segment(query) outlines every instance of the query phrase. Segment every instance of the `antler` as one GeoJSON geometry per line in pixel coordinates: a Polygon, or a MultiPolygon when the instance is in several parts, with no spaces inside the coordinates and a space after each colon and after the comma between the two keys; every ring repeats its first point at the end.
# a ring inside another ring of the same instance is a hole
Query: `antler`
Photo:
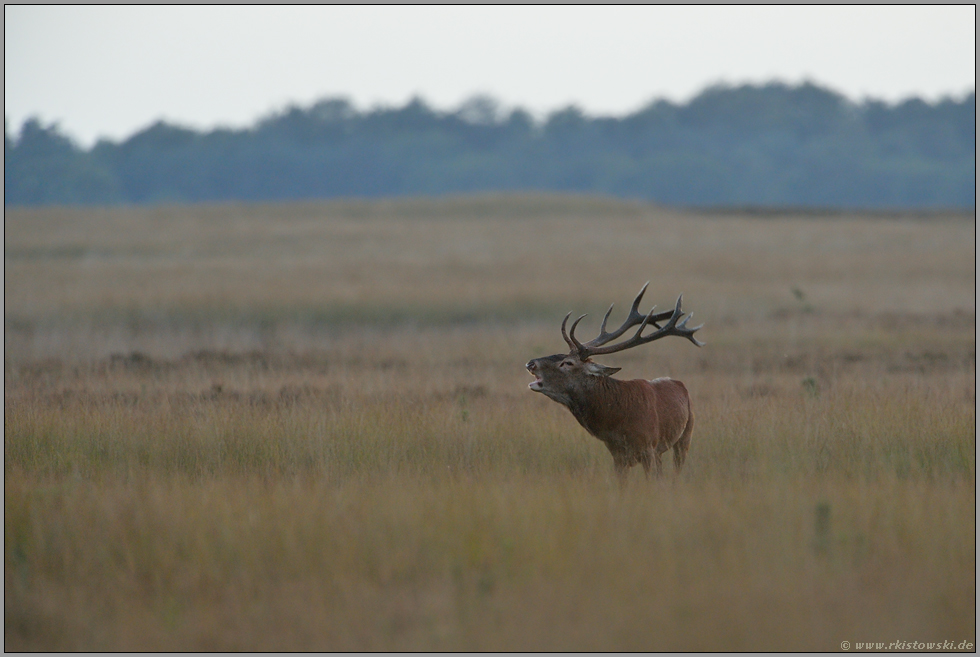
{"type": "Polygon", "coordinates": [[[561,326],[562,334],[572,353],[576,353],[582,361],[592,356],[614,353],[640,345],[671,335],[685,337],[697,346],[705,344],[695,339],[694,334],[704,324],[691,328],[685,326],[694,313],[681,320],[683,313],[681,309],[682,295],[678,297],[674,310],[654,314],[655,305],[647,315],[639,314],[638,307],[649,284],[647,281],[634,300],[627,318],[619,328],[612,332],[606,332],[606,324],[613,306],[608,309],[602,321],[599,334],[595,339],[583,344],[576,339],[574,332],[578,324],[586,315],[582,315],[573,322],[570,333],[566,333],[566,324],[571,314],[566,315],[561,326]],[[641,326],[629,340],[606,347],[602,346],[621,336],[629,329],[639,324],[641,326]],[[649,324],[658,329],[653,333],[646,336],[641,335],[649,324]],[[662,328],[658,323],[666,320],[667,322],[662,328]]]}

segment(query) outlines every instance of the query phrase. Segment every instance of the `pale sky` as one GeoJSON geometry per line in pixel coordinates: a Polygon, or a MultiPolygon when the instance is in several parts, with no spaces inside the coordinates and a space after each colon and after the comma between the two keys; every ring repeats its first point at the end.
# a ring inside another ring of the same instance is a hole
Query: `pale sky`
{"type": "Polygon", "coordinates": [[[85,147],[100,136],[119,140],[159,119],[200,129],[222,126],[243,127],[290,104],[307,106],[324,97],[346,97],[362,110],[378,105],[401,106],[416,94],[440,111],[453,109],[475,94],[491,94],[506,107],[520,106],[540,116],[574,103],[591,115],[625,115],[660,97],[683,103],[712,83],[815,82],[858,100],[870,97],[893,102],[915,95],[933,101],[945,96],[959,97],[975,88],[976,15],[974,5],[951,6],[685,7],[636,6],[440,7],[153,7],[5,6],[5,116],[15,133],[29,115],[56,123],[85,147]]]}

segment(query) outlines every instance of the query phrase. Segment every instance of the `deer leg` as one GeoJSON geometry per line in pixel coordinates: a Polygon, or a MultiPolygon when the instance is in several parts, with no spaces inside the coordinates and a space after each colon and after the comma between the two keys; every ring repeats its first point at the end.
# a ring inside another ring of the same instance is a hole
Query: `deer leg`
{"type": "Polygon", "coordinates": [[[651,450],[641,453],[639,460],[643,468],[646,479],[648,480],[650,479],[652,466],[651,450]]]}
{"type": "Polygon", "coordinates": [[[674,453],[675,473],[679,473],[685,461],[686,455],[690,446],[693,429],[694,420],[693,415],[689,413],[688,421],[680,438],[675,444],[673,448],[674,453]]]}
{"type": "Polygon", "coordinates": [[[616,465],[616,473],[618,482],[621,488],[625,488],[628,482],[628,466],[621,463],[616,465]]]}
{"type": "Polygon", "coordinates": [[[614,468],[620,487],[623,488],[626,486],[628,477],[628,471],[630,464],[628,460],[624,458],[618,458],[614,456],[614,468]]]}

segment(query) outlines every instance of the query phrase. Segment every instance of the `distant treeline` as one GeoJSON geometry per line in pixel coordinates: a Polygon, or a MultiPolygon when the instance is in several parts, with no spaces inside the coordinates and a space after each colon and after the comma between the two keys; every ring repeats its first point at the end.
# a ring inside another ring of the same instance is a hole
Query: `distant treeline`
{"type": "Polygon", "coordinates": [[[756,205],[886,208],[932,207],[969,208],[975,206],[975,91],[961,100],[947,99],[931,104],[915,98],[895,105],[873,100],[855,103],[832,91],[810,84],[795,86],[774,83],[761,86],[712,86],[684,105],[661,100],[625,117],[591,117],[571,106],[538,121],[522,109],[504,112],[491,97],[475,97],[453,112],[436,111],[417,98],[402,107],[359,111],[344,99],[325,99],[307,108],[291,107],[242,130],[222,129],[201,132],[159,122],[120,142],[100,141],[90,149],[81,149],[54,126],[28,119],[16,136],[5,127],[5,205],[150,203],[237,200],[241,201],[394,196],[529,190],[593,193],[685,206],[756,205]]]}

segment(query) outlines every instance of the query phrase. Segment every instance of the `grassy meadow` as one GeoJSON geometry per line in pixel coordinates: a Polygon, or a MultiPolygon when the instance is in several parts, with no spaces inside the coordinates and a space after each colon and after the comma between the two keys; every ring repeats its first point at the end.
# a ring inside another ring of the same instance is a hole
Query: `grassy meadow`
{"type": "Polygon", "coordinates": [[[4,648],[17,651],[228,650],[839,650],[842,642],[976,641],[975,220],[971,214],[682,212],[606,199],[550,196],[96,209],[5,209],[4,279],[4,648]],[[680,292],[706,347],[673,338],[598,360],[623,368],[619,378],[678,377],[690,390],[697,424],[684,472],[647,482],[638,467],[620,488],[608,452],[559,405],[529,391],[525,361],[566,349],[558,328],[565,312],[589,313],[579,332],[588,337],[611,302],[616,323],[645,281],[651,281],[642,309],[670,307],[680,292]]]}

